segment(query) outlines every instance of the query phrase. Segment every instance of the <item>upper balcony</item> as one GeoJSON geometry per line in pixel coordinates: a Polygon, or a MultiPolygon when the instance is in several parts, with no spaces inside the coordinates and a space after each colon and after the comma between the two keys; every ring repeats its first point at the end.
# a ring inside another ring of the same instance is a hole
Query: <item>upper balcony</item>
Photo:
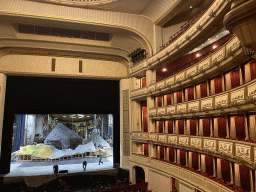
{"type": "MultiPolygon", "coordinates": [[[[175,41],[164,49],[151,57],[147,59],[147,63],[148,69],[156,69],[161,66],[169,62],[173,61],[179,57],[179,55],[183,55],[199,45],[204,42],[204,40],[209,38],[222,28],[224,26],[218,21],[222,20],[229,8],[229,1],[223,0],[216,0],[200,19],[175,41]],[[210,27],[214,25],[214,28],[210,27]]],[[[135,72],[136,69],[140,70],[146,70],[143,64],[139,64],[131,68],[131,76],[137,76],[140,74],[135,72]],[[132,69],[136,67],[134,71],[134,69],[132,69]]]]}

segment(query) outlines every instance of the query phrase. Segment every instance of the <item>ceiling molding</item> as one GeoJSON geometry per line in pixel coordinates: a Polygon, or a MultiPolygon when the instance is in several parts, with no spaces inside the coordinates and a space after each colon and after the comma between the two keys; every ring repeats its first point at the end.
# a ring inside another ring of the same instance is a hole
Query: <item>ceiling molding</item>
{"type": "Polygon", "coordinates": [[[49,49],[37,48],[17,47],[6,47],[0,49],[0,58],[7,55],[36,55],[45,56],[64,57],[75,58],[86,59],[101,60],[118,62],[125,65],[128,69],[129,67],[129,63],[126,58],[120,56],[108,54],[89,52],[73,51],[61,50],[49,49]]]}

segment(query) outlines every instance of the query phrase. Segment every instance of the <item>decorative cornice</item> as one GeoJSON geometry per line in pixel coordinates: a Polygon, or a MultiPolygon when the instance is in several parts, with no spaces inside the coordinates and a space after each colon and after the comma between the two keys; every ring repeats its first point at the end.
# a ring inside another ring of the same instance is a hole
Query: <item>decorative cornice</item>
{"type": "Polygon", "coordinates": [[[16,54],[21,55],[37,55],[44,56],[63,57],[68,57],[86,59],[103,60],[110,61],[119,62],[127,66],[128,68],[129,63],[126,59],[120,56],[108,54],[100,53],[89,52],[73,51],[63,50],[49,49],[37,48],[17,47],[7,47],[5,48],[1,48],[0,51],[0,58],[6,55],[12,55],[16,54]]]}
{"type": "Polygon", "coordinates": [[[90,0],[83,0],[85,1],[77,0],[32,0],[30,1],[35,1],[43,3],[50,3],[54,4],[70,6],[81,7],[88,7],[101,5],[108,4],[120,1],[121,0],[92,0],[94,1],[90,0]]]}

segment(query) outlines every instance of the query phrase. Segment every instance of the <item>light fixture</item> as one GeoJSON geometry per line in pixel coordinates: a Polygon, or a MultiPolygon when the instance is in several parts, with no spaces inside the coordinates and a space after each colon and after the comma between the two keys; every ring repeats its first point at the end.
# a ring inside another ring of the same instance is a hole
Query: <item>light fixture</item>
{"type": "Polygon", "coordinates": [[[217,48],[216,47],[216,45],[213,45],[213,49],[217,48]]]}
{"type": "Polygon", "coordinates": [[[89,117],[91,116],[86,116],[89,117]]]}
{"type": "Polygon", "coordinates": [[[192,7],[193,6],[190,6],[190,10],[192,7]]]}
{"type": "Polygon", "coordinates": [[[197,57],[201,56],[197,53],[196,56],[197,57]]]}
{"type": "Polygon", "coordinates": [[[162,71],[165,72],[168,70],[165,68],[163,68],[162,71]]]}
{"type": "Polygon", "coordinates": [[[210,39],[211,38],[207,39],[210,40],[210,39]]]}
{"type": "Polygon", "coordinates": [[[68,116],[63,116],[63,118],[66,118],[68,116]]]}

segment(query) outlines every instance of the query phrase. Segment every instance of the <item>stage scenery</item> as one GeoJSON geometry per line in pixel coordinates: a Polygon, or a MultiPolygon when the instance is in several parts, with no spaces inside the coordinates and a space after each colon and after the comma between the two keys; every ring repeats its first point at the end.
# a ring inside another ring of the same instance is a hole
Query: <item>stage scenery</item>
{"type": "Polygon", "coordinates": [[[107,169],[113,167],[113,114],[17,114],[14,116],[13,129],[11,163],[10,172],[7,176],[22,176],[43,175],[54,174],[60,172],[69,172],[67,173],[95,171],[107,169]]]}

